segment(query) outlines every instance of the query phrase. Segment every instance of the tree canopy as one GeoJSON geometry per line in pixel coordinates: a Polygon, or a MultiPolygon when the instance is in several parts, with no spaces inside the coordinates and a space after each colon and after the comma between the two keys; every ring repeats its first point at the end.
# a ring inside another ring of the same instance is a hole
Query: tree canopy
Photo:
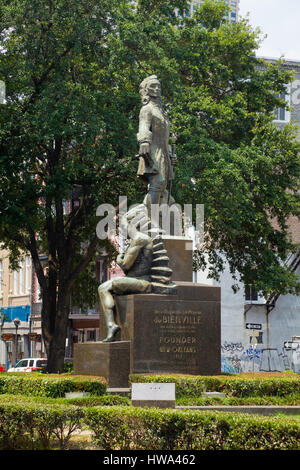
{"type": "Polygon", "coordinates": [[[246,20],[230,23],[224,19],[226,3],[206,0],[191,19],[184,16],[188,5],[185,0],[140,0],[134,4],[125,0],[0,0],[0,79],[6,84],[6,104],[0,106],[0,240],[11,253],[11,261],[16,263],[20,250],[30,251],[41,288],[43,305],[43,330],[50,366],[58,370],[57,358],[63,356],[64,337],[71,293],[84,304],[88,298],[85,278],[95,257],[107,244],[96,237],[96,208],[101,202],[117,206],[119,196],[126,195],[129,203],[140,202],[145,191],[136,177],[137,130],[140,105],[139,84],[147,75],[156,74],[162,83],[164,106],[169,114],[172,131],[176,135],[178,163],[174,185],[174,198],[181,204],[205,204],[205,242],[195,258],[197,267],[210,263],[210,275],[217,277],[226,257],[233,275],[247,283],[254,283],[259,291],[299,292],[298,279],[283,266],[287,254],[295,248],[289,240],[287,220],[290,215],[299,215],[299,193],[300,169],[299,146],[292,124],[280,129],[273,124],[275,107],[286,105],[277,97],[286,90],[292,76],[279,63],[271,65],[255,57],[260,41],[260,31],[253,30],[246,20]],[[64,201],[71,201],[71,212],[64,212],[64,201]],[[41,264],[39,253],[47,254],[46,265],[41,264]]]}

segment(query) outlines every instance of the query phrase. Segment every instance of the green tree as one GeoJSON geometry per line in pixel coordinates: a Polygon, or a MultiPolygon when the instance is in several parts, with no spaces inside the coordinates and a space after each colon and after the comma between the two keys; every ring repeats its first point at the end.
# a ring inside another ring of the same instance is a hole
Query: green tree
{"type": "Polygon", "coordinates": [[[260,42],[260,32],[251,28],[245,19],[233,25],[222,20],[224,12],[222,4],[206,1],[195,17],[187,21],[184,28],[177,31],[179,37],[174,46],[180,57],[181,86],[183,91],[174,100],[173,111],[181,162],[177,175],[178,199],[195,204],[201,202],[205,205],[205,234],[203,246],[195,255],[195,267],[208,267],[210,277],[218,278],[227,261],[233,278],[248,284],[255,284],[257,291],[266,295],[272,292],[289,293],[299,293],[299,277],[284,264],[288,254],[300,248],[292,244],[288,223],[290,214],[299,216],[299,190],[300,180],[298,128],[291,123],[282,129],[274,125],[274,109],[279,106],[286,107],[286,103],[279,100],[278,96],[287,90],[287,84],[292,80],[292,76],[279,60],[275,66],[256,58],[255,52],[260,42]]]}
{"type": "Polygon", "coordinates": [[[212,264],[211,275],[216,276],[223,267],[221,253],[226,257],[233,272],[267,290],[294,291],[298,288],[297,280],[281,263],[292,246],[288,239],[286,222],[289,215],[299,213],[298,191],[300,171],[299,146],[290,127],[280,130],[272,125],[273,109],[283,103],[275,96],[283,91],[292,77],[279,66],[267,66],[254,57],[259,43],[259,33],[252,30],[245,20],[233,25],[223,19],[226,7],[222,2],[206,1],[191,20],[183,16],[188,4],[183,0],[140,0],[135,6],[124,0],[0,0],[0,79],[6,82],[6,105],[1,105],[0,126],[0,239],[11,252],[11,261],[16,264],[21,249],[30,251],[42,294],[42,325],[50,372],[62,371],[70,296],[84,304],[90,301],[92,272],[91,263],[104,246],[112,252],[109,243],[96,237],[96,207],[103,202],[117,206],[119,195],[127,195],[129,202],[140,202],[144,191],[136,177],[137,164],[133,157],[137,151],[136,135],[140,102],[138,87],[144,76],[155,73],[161,79],[165,109],[169,112],[173,132],[177,134],[178,164],[174,189],[176,200],[181,203],[204,203],[206,226],[209,236],[197,257],[197,264],[205,265],[204,253],[212,264]],[[64,201],[75,201],[69,214],[63,213],[64,201]],[[47,261],[42,265],[39,253],[46,254],[47,261]],[[279,229],[274,228],[270,219],[276,220],[279,229]]]}

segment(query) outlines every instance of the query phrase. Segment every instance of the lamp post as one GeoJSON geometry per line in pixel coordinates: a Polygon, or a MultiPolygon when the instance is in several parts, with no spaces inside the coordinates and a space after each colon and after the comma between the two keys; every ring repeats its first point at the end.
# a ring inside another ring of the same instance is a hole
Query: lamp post
{"type": "Polygon", "coordinates": [[[18,330],[20,323],[20,321],[17,317],[14,321],[15,329],[16,327],[15,342],[15,365],[17,364],[18,360],[18,330]]]}
{"type": "Polygon", "coordinates": [[[2,334],[2,330],[4,323],[5,319],[5,315],[0,307],[0,334],[2,334]]]}

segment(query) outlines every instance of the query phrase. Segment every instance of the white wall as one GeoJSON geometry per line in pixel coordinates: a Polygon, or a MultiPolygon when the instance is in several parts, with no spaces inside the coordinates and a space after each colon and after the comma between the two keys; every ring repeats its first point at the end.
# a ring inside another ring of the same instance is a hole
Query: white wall
{"type": "Polygon", "coordinates": [[[245,349],[245,340],[243,306],[244,306],[244,290],[242,287],[236,294],[232,289],[232,285],[236,283],[232,278],[227,264],[225,271],[221,274],[219,282],[207,278],[208,271],[201,271],[197,272],[197,282],[221,287],[221,350],[222,372],[242,372],[242,367],[243,353],[245,349]]]}
{"type": "MultiPolygon", "coordinates": [[[[290,369],[300,373],[300,297],[292,295],[285,295],[278,298],[275,307],[269,314],[263,299],[257,302],[245,303],[243,286],[241,283],[239,292],[234,293],[231,286],[235,283],[227,266],[219,282],[207,278],[207,272],[198,272],[195,278],[197,282],[221,287],[221,346],[222,372],[280,371],[290,369]],[[254,350],[249,337],[253,335],[252,330],[246,329],[246,323],[255,323],[261,325],[262,343],[255,344],[254,350]],[[287,351],[284,347],[284,343],[291,340],[293,336],[299,336],[294,345],[294,350],[287,351]]],[[[297,272],[300,276],[300,266],[297,272]]]]}

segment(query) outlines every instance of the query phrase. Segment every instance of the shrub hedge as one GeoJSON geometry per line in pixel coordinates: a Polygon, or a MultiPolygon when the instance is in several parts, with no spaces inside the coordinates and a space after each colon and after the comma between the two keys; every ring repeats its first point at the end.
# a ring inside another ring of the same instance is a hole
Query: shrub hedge
{"type": "MultiPolygon", "coordinates": [[[[7,402],[50,404],[77,405],[84,408],[98,406],[131,406],[131,401],[128,397],[113,395],[90,396],[74,398],[52,398],[41,396],[19,395],[2,394],[0,397],[0,403],[7,402]]],[[[222,405],[233,406],[245,405],[284,406],[293,406],[300,405],[300,395],[295,395],[297,394],[284,397],[247,397],[243,398],[231,397],[182,397],[176,399],[176,405],[181,406],[218,406],[222,405]]]]}
{"type": "Polygon", "coordinates": [[[94,395],[104,395],[107,387],[107,383],[105,379],[101,377],[95,377],[63,375],[58,375],[54,374],[48,375],[31,373],[9,373],[0,375],[0,394],[19,394],[35,396],[42,396],[55,398],[58,397],[64,397],[65,393],[70,392],[76,392],[80,391],[84,392],[88,392],[94,395]]]}
{"type": "Polygon", "coordinates": [[[83,423],[84,413],[81,408],[68,405],[66,406],[53,404],[21,403],[17,400],[13,402],[7,401],[0,402],[0,450],[26,450],[49,449],[51,440],[57,441],[60,449],[65,449],[72,435],[76,430],[80,429],[83,423]]]}
{"type": "Polygon", "coordinates": [[[43,396],[17,395],[6,394],[2,394],[0,397],[0,403],[28,404],[45,405],[65,405],[63,406],[72,405],[79,406],[84,408],[96,406],[130,406],[131,404],[130,398],[116,395],[86,396],[87,397],[70,398],[51,398],[43,396]]]}
{"type": "Polygon", "coordinates": [[[215,412],[211,411],[203,412],[188,410],[161,410],[153,408],[115,407],[97,408],[87,408],[85,419],[88,428],[93,431],[95,443],[102,448],[108,450],[209,450],[300,450],[300,423],[288,418],[266,417],[233,413],[215,412]]]}
{"type": "Polygon", "coordinates": [[[245,405],[284,406],[300,406],[300,394],[294,394],[292,395],[287,395],[283,397],[274,396],[240,397],[211,397],[207,396],[197,397],[184,396],[176,399],[176,405],[193,406],[210,406],[214,405],[239,406],[245,405]]]}
{"type": "Polygon", "coordinates": [[[68,448],[68,443],[74,432],[83,428],[91,431],[98,448],[109,450],[254,450],[300,450],[300,421],[286,417],[265,417],[235,413],[187,410],[163,410],[152,408],[138,408],[127,406],[80,407],[68,404],[58,404],[63,399],[51,399],[43,397],[15,396],[1,395],[0,400],[0,450],[47,449],[58,447],[62,449],[68,448]]]}
{"type": "Polygon", "coordinates": [[[224,392],[227,396],[238,397],[261,397],[272,396],[283,397],[295,394],[300,394],[300,376],[288,376],[286,375],[265,377],[267,376],[258,377],[244,376],[240,374],[236,375],[206,376],[168,375],[155,375],[133,374],[129,377],[130,383],[147,382],[172,382],[176,384],[176,398],[187,397],[196,397],[201,395],[205,391],[211,391],[224,392]]]}
{"type": "Polygon", "coordinates": [[[100,396],[93,396],[78,398],[69,398],[64,400],[70,404],[83,407],[102,406],[117,406],[115,405],[124,406],[130,406],[131,402],[130,398],[122,396],[114,395],[104,395],[100,396]]]}

